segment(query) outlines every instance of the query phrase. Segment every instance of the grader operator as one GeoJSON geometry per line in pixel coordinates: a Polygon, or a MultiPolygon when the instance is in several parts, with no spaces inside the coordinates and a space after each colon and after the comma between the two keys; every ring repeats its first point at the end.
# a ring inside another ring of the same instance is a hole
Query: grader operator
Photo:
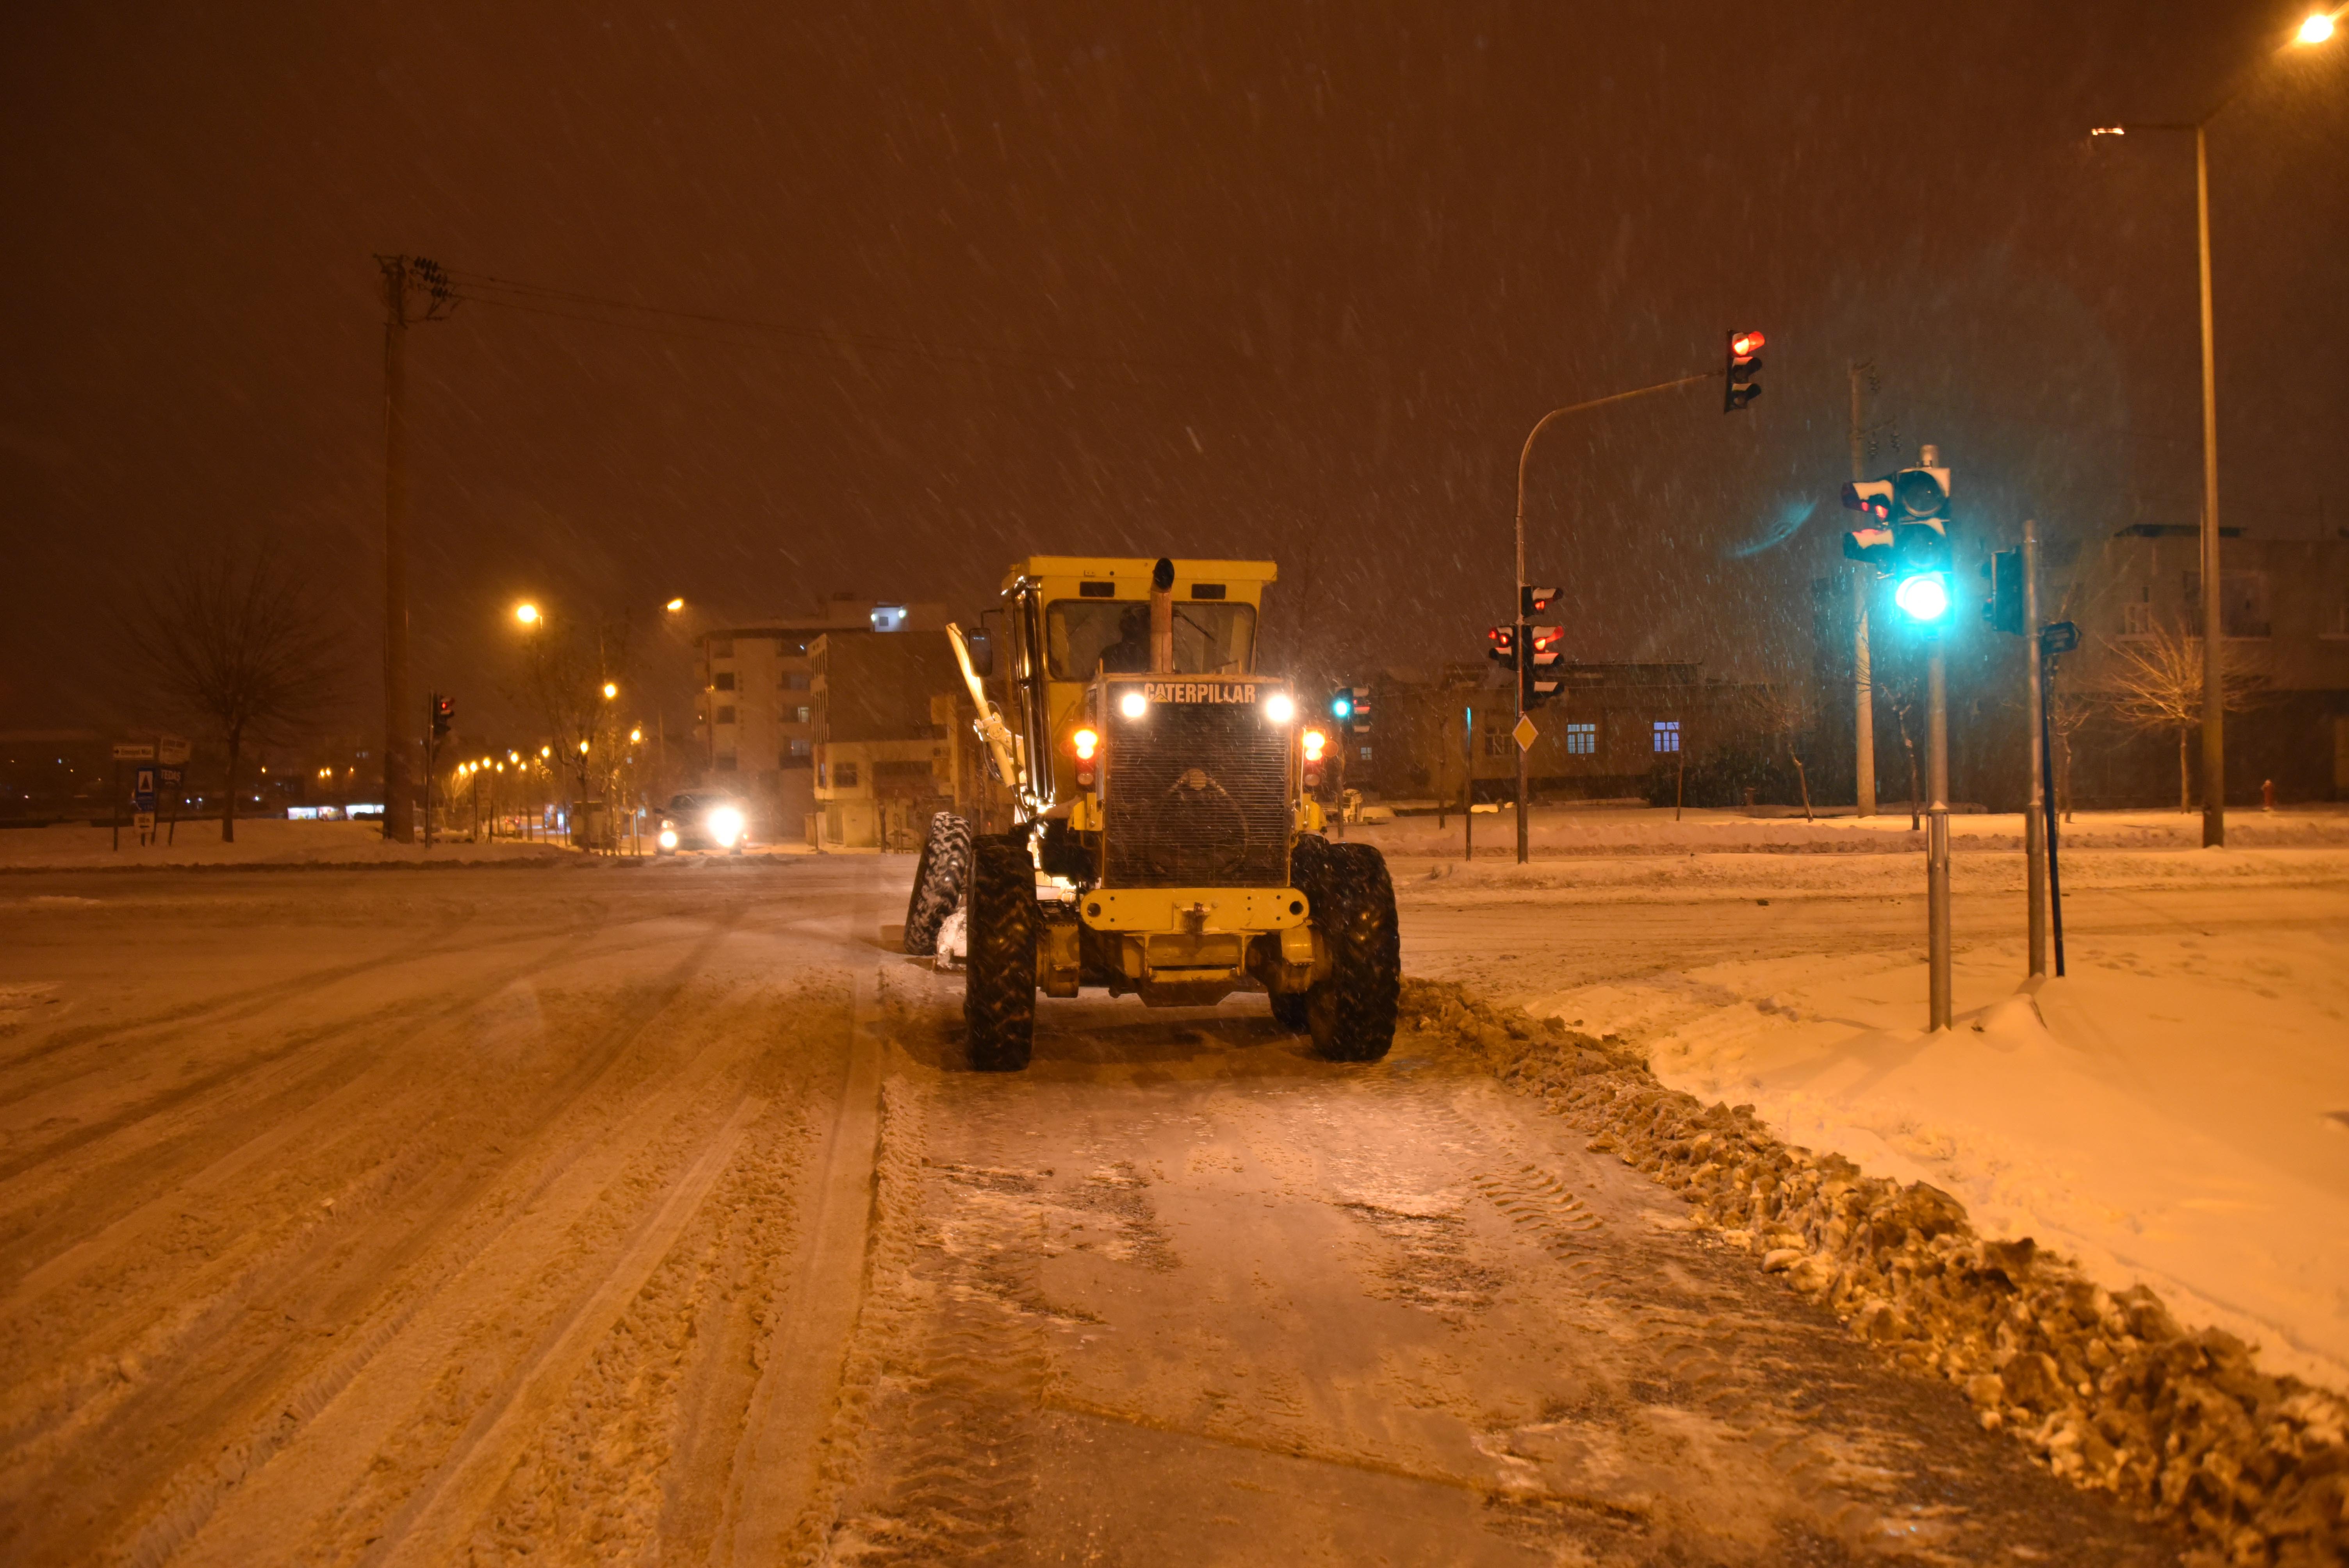
{"type": "Polygon", "coordinates": [[[1090,985],[1154,1006],[1211,1006],[1251,979],[1268,994],[1274,1016],[1333,1060],[1374,1061],[1392,1045],[1399,990],[1399,950],[1393,890],[1381,856],[1370,845],[1328,842],[1316,799],[1329,734],[1307,722],[1288,683],[1256,672],[1257,622],[1272,562],[1034,556],[1011,567],[1003,583],[1005,630],[986,643],[947,628],[979,715],[976,727],[1015,806],[1009,831],[978,835],[950,812],[934,820],[905,919],[906,951],[934,952],[941,926],[959,909],[967,946],[966,1020],[971,1062],[983,1070],[1019,1070],[1030,1058],[1036,994],[1071,997],[1090,985]]]}

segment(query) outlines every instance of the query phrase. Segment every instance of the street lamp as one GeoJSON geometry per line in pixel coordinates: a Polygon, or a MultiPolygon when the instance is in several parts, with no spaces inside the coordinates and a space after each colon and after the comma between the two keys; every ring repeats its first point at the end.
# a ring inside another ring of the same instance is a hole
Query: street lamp
{"type": "Polygon", "coordinates": [[[513,614],[516,620],[525,627],[535,626],[541,621],[541,613],[535,603],[524,602],[516,605],[513,614]]]}
{"type": "MultiPolygon", "coordinates": [[[[2196,122],[2106,126],[2091,129],[2091,138],[2123,137],[2133,131],[2191,132],[2195,141],[2198,214],[2204,486],[2199,549],[2203,634],[2202,717],[2203,846],[2224,844],[2223,636],[2216,411],[2215,343],[2206,128],[2249,86],[2247,79],[2196,122]]],[[[2333,37],[2336,18],[2349,8],[2348,3],[2331,12],[2316,12],[2305,18],[2285,48],[2320,45],[2333,37]]]]}
{"type": "Polygon", "coordinates": [[[602,687],[602,694],[606,700],[611,700],[616,697],[618,689],[616,683],[606,681],[602,687]]]}
{"type": "Polygon", "coordinates": [[[680,612],[685,608],[685,600],[681,597],[676,597],[667,602],[665,608],[667,612],[673,614],[680,612]]]}

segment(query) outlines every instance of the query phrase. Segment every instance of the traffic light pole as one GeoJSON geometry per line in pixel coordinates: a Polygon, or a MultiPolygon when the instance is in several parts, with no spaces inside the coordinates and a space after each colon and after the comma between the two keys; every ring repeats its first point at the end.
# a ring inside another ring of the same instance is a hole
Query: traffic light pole
{"type": "Polygon", "coordinates": [[[1928,887],[1929,903],[1930,1031],[1944,1031],[1951,1026],[1951,954],[1948,769],[1946,656],[1942,637],[1938,630],[1932,635],[1928,671],[1928,887]]]}
{"type": "MultiPolygon", "coordinates": [[[[1708,371],[1554,409],[1536,423],[1522,447],[1517,474],[1516,514],[1515,592],[1513,613],[1518,668],[1516,710],[1520,725],[1525,720],[1531,655],[1526,603],[1526,475],[1531,450],[1543,428],[1561,417],[1713,379],[1718,372],[1708,371]]],[[[1526,863],[1529,858],[1528,746],[1517,746],[1516,816],[1516,857],[1519,864],[1526,863]]]]}

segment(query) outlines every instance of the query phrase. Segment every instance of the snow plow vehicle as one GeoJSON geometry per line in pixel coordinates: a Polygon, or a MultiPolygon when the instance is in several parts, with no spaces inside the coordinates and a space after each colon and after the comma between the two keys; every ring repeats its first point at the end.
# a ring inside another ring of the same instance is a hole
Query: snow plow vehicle
{"type": "Polygon", "coordinates": [[[967,955],[966,1026],[971,1063],[983,1070],[1019,1070],[1030,1062],[1037,995],[1070,998],[1090,985],[1159,1006],[1210,1006],[1253,981],[1284,1026],[1309,1033],[1318,1054],[1345,1062],[1378,1060],[1392,1045],[1400,985],[1394,892],[1381,855],[1370,845],[1329,842],[1315,796],[1331,735],[1308,717],[1290,684],[1256,670],[1257,615],[1276,567],[1264,562],[1030,557],[1006,574],[1003,632],[986,641],[947,628],[978,713],[975,727],[1013,804],[1009,831],[973,834],[968,821],[942,811],[933,820],[906,916],[906,950],[934,952],[942,928],[959,923],[967,955]]]}

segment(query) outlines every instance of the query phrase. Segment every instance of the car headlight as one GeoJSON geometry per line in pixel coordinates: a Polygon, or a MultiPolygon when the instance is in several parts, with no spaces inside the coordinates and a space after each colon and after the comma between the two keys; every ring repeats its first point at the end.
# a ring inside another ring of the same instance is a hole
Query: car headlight
{"type": "Polygon", "coordinates": [[[667,850],[677,849],[678,842],[678,837],[675,829],[664,826],[658,834],[657,841],[660,848],[667,850]]]}
{"type": "Polygon", "coordinates": [[[730,807],[721,807],[711,810],[706,821],[711,839],[721,847],[730,847],[742,835],[745,825],[744,817],[739,810],[730,807]]]}

